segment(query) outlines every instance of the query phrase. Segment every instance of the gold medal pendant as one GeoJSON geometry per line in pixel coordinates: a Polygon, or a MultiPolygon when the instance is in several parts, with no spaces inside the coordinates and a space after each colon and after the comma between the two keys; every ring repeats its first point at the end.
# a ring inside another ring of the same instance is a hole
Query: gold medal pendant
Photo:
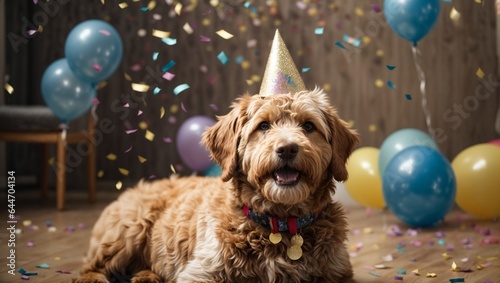
{"type": "Polygon", "coordinates": [[[291,239],[291,246],[297,246],[301,247],[303,244],[303,239],[301,235],[298,234],[294,235],[291,239]]]}
{"type": "Polygon", "coordinates": [[[280,241],[281,243],[282,237],[281,233],[277,232],[279,233],[271,233],[269,236],[269,240],[274,244],[278,244],[280,241]]]}
{"type": "Polygon", "coordinates": [[[303,253],[302,250],[303,249],[299,246],[292,246],[288,248],[287,252],[287,256],[292,260],[297,260],[301,258],[303,253]]]}

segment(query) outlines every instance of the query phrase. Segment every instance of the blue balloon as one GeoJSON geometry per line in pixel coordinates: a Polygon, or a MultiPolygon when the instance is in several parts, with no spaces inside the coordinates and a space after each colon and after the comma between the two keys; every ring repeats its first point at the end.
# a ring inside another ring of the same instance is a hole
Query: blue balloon
{"type": "Polygon", "coordinates": [[[96,92],[90,83],[82,81],[73,74],[68,64],[66,59],[62,58],[52,63],[45,71],[42,77],[41,86],[42,95],[45,102],[59,120],[65,123],[82,115],[92,106],[92,99],[96,97],[96,92]]]}
{"type": "Polygon", "coordinates": [[[383,193],[385,201],[388,207],[396,217],[407,224],[414,227],[431,227],[440,223],[448,212],[453,206],[455,200],[456,190],[456,181],[454,173],[448,160],[439,152],[431,148],[423,146],[412,146],[398,153],[389,163],[383,177],[383,193]]]}
{"type": "Polygon", "coordinates": [[[439,150],[437,145],[431,137],[431,136],[424,132],[419,130],[410,128],[406,128],[397,131],[388,136],[383,142],[380,148],[379,159],[379,175],[382,177],[387,166],[390,160],[399,152],[409,147],[418,145],[430,147],[434,149],[439,150]]]}
{"type": "Polygon", "coordinates": [[[440,0],[385,0],[384,3],[383,11],[389,25],[398,35],[416,45],[417,42],[429,33],[436,23],[440,13],[440,0]]]}
{"type": "Polygon", "coordinates": [[[214,177],[221,176],[222,172],[222,168],[217,164],[213,164],[209,167],[203,173],[203,175],[206,176],[214,177]]]}
{"type": "Polygon", "coordinates": [[[65,54],[69,64],[76,76],[86,81],[96,84],[103,81],[109,77],[115,72],[119,65],[122,57],[123,51],[122,41],[119,34],[113,26],[101,20],[89,20],[80,23],[72,29],[66,40],[65,47],[65,54]]]}

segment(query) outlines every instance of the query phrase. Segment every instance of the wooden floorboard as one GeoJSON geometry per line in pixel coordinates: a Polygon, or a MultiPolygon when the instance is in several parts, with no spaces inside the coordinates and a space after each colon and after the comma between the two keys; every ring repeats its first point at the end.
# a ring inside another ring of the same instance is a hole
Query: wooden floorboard
{"type": "MultiPolygon", "coordinates": [[[[362,208],[347,208],[350,228],[350,240],[348,244],[355,273],[355,279],[357,283],[380,282],[449,282],[454,278],[464,278],[465,282],[500,282],[500,223],[492,221],[479,221],[457,210],[450,212],[445,222],[439,227],[417,231],[416,235],[407,235],[408,227],[397,220],[390,212],[377,210],[367,211],[362,208]],[[404,234],[398,237],[389,236],[386,232],[397,225],[404,234]],[[470,269],[469,272],[452,272],[453,261],[463,269],[470,269]],[[433,278],[426,277],[427,273],[435,273],[437,277],[433,278]],[[375,265],[385,265],[386,269],[376,269],[375,265]],[[406,276],[396,273],[405,270],[406,276]],[[396,280],[394,276],[401,276],[403,280],[396,280]],[[412,273],[417,268],[420,275],[412,273]],[[442,238],[437,237],[442,233],[442,238]]],[[[118,196],[119,192],[112,188],[98,190],[98,201],[94,204],[88,204],[86,190],[69,190],[66,203],[67,211],[60,212],[55,209],[55,196],[53,190],[47,199],[41,199],[37,190],[17,188],[16,197],[16,214],[19,218],[16,226],[23,231],[16,235],[16,270],[22,268],[39,274],[30,277],[29,282],[70,282],[71,278],[77,276],[87,247],[92,226],[105,206],[118,196]],[[51,232],[47,226],[47,221],[51,222],[56,231],[51,232]],[[36,267],[45,263],[49,265],[49,270],[36,267]],[[69,271],[72,274],[63,274],[56,271],[69,271]],[[31,225],[24,227],[25,221],[31,221],[31,225]]],[[[0,257],[4,263],[0,267],[0,282],[24,282],[18,272],[14,276],[9,274],[6,257],[9,256],[8,240],[9,232],[5,228],[0,230],[0,257]]],[[[5,210],[1,215],[6,219],[5,210]]],[[[8,224],[4,220],[2,227],[8,224]]]]}

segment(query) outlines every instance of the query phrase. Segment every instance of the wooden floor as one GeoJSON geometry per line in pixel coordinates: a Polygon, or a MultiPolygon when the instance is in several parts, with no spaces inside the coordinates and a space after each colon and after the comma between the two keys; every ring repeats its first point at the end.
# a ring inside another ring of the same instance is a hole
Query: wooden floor
{"type": "MultiPolygon", "coordinates": [[[[477,283],[494,282],[500,283],[500,222],[478,221],[458,211],[450,212],[444,225],[432,229],[408,232],[408,228],[388,212],[378,210],[368,211],[362,208],[347,208],[351,231],[349,247],[355,272],[355,278],[357,283],[380,282],[471,282],[477,283]],[[395,231],[396,227],[400,229],[403,235],[399,236],[390,236],[388,231],[395,231]],[[467,272],[452,271],[453,262],[467,272]],[[449,281],[456,278],[463,278],[465,281],[449,281]],[[434,273],[436,277],[427,277],[427,273],[434,273]],[[419,275],[414,274],[417,269],[419,275]]],[[[16,196],[16,214],[19,218],[16,228],[23,230],[15,238],[15,257],[16,270],[22,268],[29,272],[37,272],[39,275],[29,277],[29,282],[70,282],[71,278],[77,276],[86,250],[92,226],[105,205],[117,197],[119,192],[111,188],[98,190],[98,203],[91,205],[87,203],[85,191],[71,190],[67,197],[67,210],[59,213],[55,208],[55,197],[53,193],[45,200],[40,199],[38,192],[32,189],[21,190],[19,187],[16,196]],[[36,268],[46,263],[49,268],[36,268]]],[[[8,246],[9,231],[2,227],[0,231],[0,256],[2,264],[0,266],[0,282],[24,282],[18,272],[15,276],[8,274],[8,268],[6,258],[10,255],[8,246]]],[[[5,220],[1,227],[7,225],[5,220]]]]}

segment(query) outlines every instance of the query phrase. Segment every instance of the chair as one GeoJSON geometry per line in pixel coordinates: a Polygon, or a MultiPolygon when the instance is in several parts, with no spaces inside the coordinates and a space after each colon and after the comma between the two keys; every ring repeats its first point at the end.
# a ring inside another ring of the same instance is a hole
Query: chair
{"type": "MultiPolygon", "coordinates": [[[[49,166],[48,162],[49,154],[49,144],[56,144],[56,187],[57,209],[62,211],[65,207],[66,175],[66,147],[62,135],[62,131],[59,126],[60,123],[49,108],[44,106],[0,106],[0,141],[11,142],[42,143],[42,161],[40,181],[41,185],[41,197],[47,197],[48,193],[48,186],[49,166]]],[[[86,116],[71,122],[66,135],[66,141],[67,145],[82,142],[87,144],[87,165],[88,197],[90,202],[96,202],[96,153],[94,135],[94,120],[92,114],[88,113],[86,116]]]]}

